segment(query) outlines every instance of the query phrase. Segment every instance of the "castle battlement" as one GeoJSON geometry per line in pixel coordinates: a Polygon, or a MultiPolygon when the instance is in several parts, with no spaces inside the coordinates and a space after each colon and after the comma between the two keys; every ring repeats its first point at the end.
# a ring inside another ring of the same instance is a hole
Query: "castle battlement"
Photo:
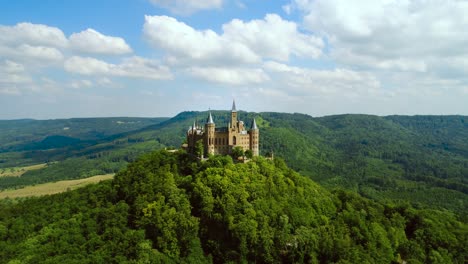
{"type": "Polygon", "coordinates": [[[190,153],[196,153],[197,142],[203,143],[204,155],[226,155],[231,154],[233,149],[236,147],[241,147],[244,151],[248,150],[252,151],[253,156],[259,156],[259,131],[254,118],[251,128],[247,131],[243,121],[238,120],[235,102],[234,100],[231,111],[231,118],[227,127],[221,127],[217,128],[210,112],[204,127],[199,126],[195,123],[187,130],[187,148],[190,153]]]}

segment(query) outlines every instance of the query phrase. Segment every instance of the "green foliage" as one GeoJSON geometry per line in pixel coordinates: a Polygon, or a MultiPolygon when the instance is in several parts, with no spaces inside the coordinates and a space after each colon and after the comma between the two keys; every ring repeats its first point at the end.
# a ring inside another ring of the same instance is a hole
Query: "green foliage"
{"type": "Polygon", "coordinates": [[[253,154],[252,150],[248,149],[249,150],[246,150],[244,154],[245,154],[246,158],[251,159],[253,158],[253,154]]]}
{"type": "Polygon", "coordinates": [[[244,156],[245,153],[244,152],[243,148],[239,146],[237,146],[232,149],[231,155],[235,160],[239,159],[239,158],[244,156]]]}
{"type": "Polygon", "coordinates": [[[268,160],[257,156],[249,163],[234,163],[230,156],[213,156],[203,163],[182,152],[174,153],[160,151],[144,155],[115,176],[114,180],[61,194],[18,201],[0,200],[0,259],[5,262],[34,263],[81,262],[96,263],[396,263],[404,261],[408,263],[464,263],[468,256],[466,250],[468,227],[449,211],[416,209],[411,206],[379,203],[341,189],[329,192],[309,179],[288,168],[282,159],[268,160]]]}
{"type": "Polygon", "coordinates": [[[205,154],[205,156],[208,156],[207,153],[204,153],[204,151],[203,140],[201,139],[197,141],[196,140],[195,147],[195,154],[197,157],[201,157],[205,154]]]}

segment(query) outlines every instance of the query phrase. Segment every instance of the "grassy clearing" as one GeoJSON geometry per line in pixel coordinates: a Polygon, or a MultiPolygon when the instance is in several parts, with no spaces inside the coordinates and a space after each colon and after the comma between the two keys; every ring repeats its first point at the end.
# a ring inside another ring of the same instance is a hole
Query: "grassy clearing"
{"type": "Polygon", "coordinates": [[[29,166],[21,167],[4,168],[0,168],[0,177],[18,177],[22,175],[28,171],[33,170],[37,170],[45,167],[48,165],[45,163],[41,164],[38,164],[29,166]]]}
{"type": "Polygon", "coordinates": [[[68,180],[51,183],[47,183],[34,186],[29,186],[21,189],[13,190],[8,190],[0,192],[0,199],[9,198],[15,198],[35,196],[40,196],[54,194],[76,189],[92,183],[96,183],[105,180],[112,179],[114,176],[114,174],[108,174],[104,175],[99,175],[87,178],[74,180],[68,180]]]}

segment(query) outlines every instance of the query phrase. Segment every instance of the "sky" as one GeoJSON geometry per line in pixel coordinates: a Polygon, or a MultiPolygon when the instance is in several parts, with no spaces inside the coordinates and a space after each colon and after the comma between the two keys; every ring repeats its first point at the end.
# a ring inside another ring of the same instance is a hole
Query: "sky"
{"type": "Polygon", "coordinates": [[[34,0],[0,1],[0,119],[34,118],[39,119],[122,116],[149,117],[171,117],[182,111],[229,110],[234,98],[238,109],[256,112],[295,112],[318,116],[352,113],[380,115],[444,115],[455,114],[468,115],[468,1],[428,0],[274,0],[82,0],[78,1],[34,0]]]}

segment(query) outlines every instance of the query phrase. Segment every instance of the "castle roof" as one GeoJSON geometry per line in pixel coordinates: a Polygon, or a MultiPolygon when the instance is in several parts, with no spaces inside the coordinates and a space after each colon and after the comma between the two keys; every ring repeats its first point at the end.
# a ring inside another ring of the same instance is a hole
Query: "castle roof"
{"type": "Polygon", "coordinates": [[[232,108],[232,112],[237,112],[235,102],[235,100],[233,100],[232,108]]]}
{"type": "Polygon", "coordinates": [[[253,121],[251,129],[254,130],[258,130],[258,129],[255,119],[253,119],[253,121]]]}
{"type": "Polygon", "coordinates": [[[213,119],[211,113],[210,111],[209,116],[207,120],[207,124],[214,124],[213,119]]]}

